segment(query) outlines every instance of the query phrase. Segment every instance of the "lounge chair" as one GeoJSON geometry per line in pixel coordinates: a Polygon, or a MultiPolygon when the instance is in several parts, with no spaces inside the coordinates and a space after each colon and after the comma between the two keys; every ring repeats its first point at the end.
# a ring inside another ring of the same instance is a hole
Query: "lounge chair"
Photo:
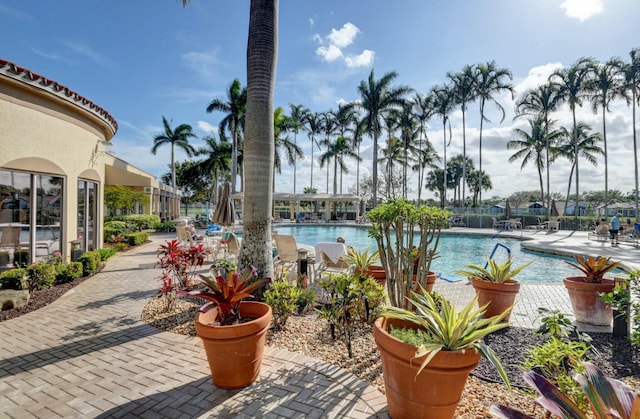
{"type": "Polygon", "coordinates": [[[559,229],[560,221],[556,218],[558,217],[551,217],[547,223],[547,227],[549,231],[552,230],[558,231],[559,229]]]}
{"type": "Polygon", "coordinates": [[[328,242],[320,242],[315,245],[316,259],[321,262],[316,270],[316,277],[321,278],[324,273],[331,273],[350,272],[352,266],[341,257],[348,255],[347,254],[347,247],[344,243],[328,242]]]}
{"type": "Polygon", "coordinates": [[[298,257],[298,253],[299,249],[295,237],[290,235],[274,235],[273,237],[276,244],[277,251],[277,255],[274,259],[274,268],[279,269],[281,272],[293,270],[297,271],[298,257]]]}
{"type": "Polygon", "coordinates": [[[593,232],[589,232],[588,235],[588,239],[590,240],[601,241],[607,242],[610,238],[608,224],[604,222],[601,222],[596,228],[593,232]]]}

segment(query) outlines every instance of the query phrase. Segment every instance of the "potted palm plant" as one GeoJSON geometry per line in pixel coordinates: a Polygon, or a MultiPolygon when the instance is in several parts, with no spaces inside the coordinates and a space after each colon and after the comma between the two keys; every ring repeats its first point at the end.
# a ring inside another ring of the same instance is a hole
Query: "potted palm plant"
{"type": "Polygon", "coordinates": [[[383,308],[382,315],[374,323],[374,338],[381,356],[388,409],[390,416],[400,418],[452,418],[456,409],[469,374],[477,365],[481,356],[490,361],[497,370],[505,383],[510,386],[506,371],[494,351],[482,341],[489,334],[508,326],[503,320],[507,312],[487,319],[483,315],[487,305],[476,309],[476,298],[458,313],[445,298],[421,290],[418,294],[414,291],[409,298],[412,310],[390,306],[383,308]]]}
{"type": "Polygon", "coordinates": [[[610,326],[612,322],[612,307],[599,298],[599,294],[612,292],[615,286],[613,279],[604,278],[605,275],[620,265],[620,262],[611,262],[611,257],[599,257],[575,255],[574,258],[576,263],[568,261],[564,262],[582,272],[584,276],[568,277],[564,278],[563,282],[569,294],[574,314],[577,322],[599,326],[610,326]]]}
{"type": "Polygon", "coordinates": [[[430,293],[436,278],[436,273],[430,271],[431,261],[437,257],[437,252],[441,231],[452,214],[448,211],[439,208],[424,205],[418,207],[410,203],[405,199],[395,199],[378,206],[367,213],[367,217],[371,223],[369,235],[375,239],[377,244],[381,262],[386,274],[386,287],[391,305],[403,308],[408,308],[407,297],[414,291],[422,288],[430,293]]]}
{"type": "Polygon", "coordinates": [[[520,283],[514,279],[516,275],[532,263],[532,262],[522,265],[518,267],[512,268],[513,261],[511,254],[505,261],[501,262],[489,258],[485,267],[473,264],[469,264],[465,265],[467,269],[455,271],[457,273],[469,277],[477,295],[479,307],[488,304],[485,314],[486,317],[491,317],[504,312],[509,309],[507,314],[504,318],[505,322],[509,320],[511,311],[509,308],[513,306],[515,301],[516,296],[520,288],[520,283]]]}
{"type": "Polygon", "coordinates": [[[256,271],[251,265],[240,275],[234,270],[219,269],[212,278],[200,274],[200,278],[205,286],[205,290],[178,291],[178,294],[198,297],[209,301],[200,308],[195,320],[196,332],[203,342],[214,383],[218,388],[233,389],[246,387],[257,379],[259,374],[267,331],[271,322],[272,310],[270,306],[261,302],[243,301],[252,296],[252,292],[261,287],[268,279],[255,279],[256,271]]]}

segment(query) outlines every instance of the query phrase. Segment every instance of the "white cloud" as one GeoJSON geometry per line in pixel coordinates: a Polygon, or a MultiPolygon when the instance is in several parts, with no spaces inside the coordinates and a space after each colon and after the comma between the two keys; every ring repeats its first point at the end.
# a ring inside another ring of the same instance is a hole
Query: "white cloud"
{"type": "Polygon", "coordinates": [[[211,134],[212,133],[218,135],[219,133],[219,127],[213,125],[208,122],[200,120],[196,122],[196,127],[207,134],[211,134]]]}
{"type": "Polygon", "coordinates": [[[360,54],[355,56],[345,57],[345,63],[349,68],[364,67],[370,67],[373,63],[375,55],[375,52],[370,50],[365,50],[360,54]]]}
{"type": "Polygon", "coordinates": [[[334,61],[342,56],[342,52],[337,46],[333,45],[327,46],[321,46],[316,49],[316,54],[321,56],[324,60],[330,62],[334,61]]]}
{"type": "Polygon", "coordinates": [[[533,67],[530,69],[526,77],[515,85],[514,88],[518,96],[528,90],[537,88],[539,86],[547,83],[549,76],[555,71],[564,67],[561,63],[548,63],[539,66],[533,67]]]}
{"type": "Polygon", "coordinates": [[[566,0],[560,5],[565,11],[565,15],[570,18],[575,18],[582,22],[603,11],[603,0],[566,0]]]}
{"type": "Polygon", "coordinates": [[[182,55],[182,58],[188,68],[197,73],[202,77],[206,79],[211,79],[217,74],[216,70],[220,64],[219,53],[219,49],[202,52],[193,51],[182,55]]]}
{"type": "Polygon", "coordinates": [[[94,50],[90,47],[86,45],[79,42],[72,41],[68,41],[64,43],[72,52],[78,55],[86,57],[90,59],[96,63],[102,65],[112,65],[115,64],[106,57],[100,53],[94,50]]]}
{"type": "Polygon", "coordinates": [[[330,43],[334,45],[339,48],[343,48],[352,44],[355,38],[360,31],[356,26],[349,22],[346,22],[340,30],[332,29],[331,32],[327,37],[330,43]]]}

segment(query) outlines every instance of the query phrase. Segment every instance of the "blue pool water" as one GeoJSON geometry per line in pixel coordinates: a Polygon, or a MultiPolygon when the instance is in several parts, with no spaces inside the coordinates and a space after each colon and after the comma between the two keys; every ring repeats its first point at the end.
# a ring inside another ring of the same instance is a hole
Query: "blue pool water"
{"type": "MultiPolygon", "coordinates": [[[[475,236],[449,235],[445,233],[441,237],[438,251],[441,256],[432,262],[431,270],[440,273],[443,277],[452,278],[461,278],[455,271],[464,268],[465,264],[471,263],[483,266],[497,243],[501,243],[511,249],[515,267],[530,262],[533,262],[516,277],[520,282],[561,282],[563,277],[579,275],[579,271],[563,262],[571,259],[531,252],[521,249],[520,240],[504,238],[492,238],[488,236],[475,236]]],[[[318,242],[335,241],[338,236],[343,236],[347,243],[360,250],[365,250],[369,245],[373,249],[378,249],[375,240],[369,237],[367,228],[363,227],[330,225],[316,226],[302,225],[304,226],[274,226],[274,230],[283,235],[293,235],[298,243],[312,245],[318,242]]],[[[499,248],[493,257],[497,260],[504,260],[507,254],[506,250],[499,248]]]]}

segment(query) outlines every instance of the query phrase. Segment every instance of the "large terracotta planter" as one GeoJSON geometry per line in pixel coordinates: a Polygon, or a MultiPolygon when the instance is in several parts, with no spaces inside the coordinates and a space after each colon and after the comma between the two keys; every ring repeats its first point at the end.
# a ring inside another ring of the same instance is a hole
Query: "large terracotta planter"
{"type": "MultiPolygon", "coordinates": [[[[371,265],[364,271],[364,275],[371,277],[377,281],[380,285],[385,286],[386,284],[386,273],[383,266],[371,265]]],[[[361,270],[357,267],[354,272],[356,274],[360,274],[361,270]]]]}
{"type": "Polygon", "coordinates": [[[381,356],[386,395],[389,414],[395,419],[410,418],[448,419],[453,417],[469,374],[478,364],[481,354],[474,349],[464,351],[440,351],[416,378],[417,372],[424,358],[414,358],[416,347],[392,337],[388,332],[390,324],[396,327],[417,328],[414,324],[405,321],[380,317],[374,323],[374,338],[381,356]]]}
{"type": "Polygon", "coordinates": [[[235,389],[245,387],[255,381],[258,377],[262,360],[267,331],[271,322],[272,310],[269,305],[259,302],[242,302],[240,306],[241,317],[251,318],[255,319],[244,323],[227,326],[215,326],[209,325],[217,320],[218,309],[214,308],[204,313],[198,313],[195,322],[196,332],[203,342],[211,372],[213,382],[217,387],[227,389],[235,389]]]}
{"type": "Polygon", "coordinates": [[[566,277],[563,281],[569,295],[576,321],[585,324],[600,326],[611,326],[613,317],[612,308],[599,298],[599,293],[607,293],[613,291],[615,286],[613,279],[605,279],[600,283],[589,283],[585,281],[584,277],[566,277]]]}
{"type": "MultiPolygon", "coordinates": [[[[478,298],[478,306],[480,307],[490,302],[484,315],[486,319],[501,314],[507,309],[514,304],[516,296],[520,288],[520,282],[513,280],[509,280],[505,282],[501,283],[486,281],[473,277],[472,276],[471,281],[478,298]]],[[[508,322],[511,312],[503,319],[508,322]]]]}

